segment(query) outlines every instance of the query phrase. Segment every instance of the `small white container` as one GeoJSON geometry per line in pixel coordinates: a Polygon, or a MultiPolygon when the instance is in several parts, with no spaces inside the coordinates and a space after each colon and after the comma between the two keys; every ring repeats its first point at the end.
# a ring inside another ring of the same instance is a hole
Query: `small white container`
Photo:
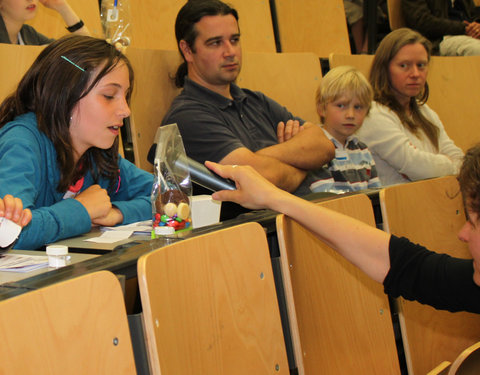
{"type": "Polygon", "coordinates": [[[49,267],[57,268],[67,266],[68,247],[63,245],[50,245],[46,247],[46,254],[48,255],[49,267]]]}

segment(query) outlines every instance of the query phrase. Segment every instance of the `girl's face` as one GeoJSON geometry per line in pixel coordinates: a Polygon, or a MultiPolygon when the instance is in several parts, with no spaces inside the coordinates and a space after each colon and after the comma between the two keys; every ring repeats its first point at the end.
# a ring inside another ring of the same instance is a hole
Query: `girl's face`
{"type": "Polygon", "coordinates": [[[425,85],[428,69],[428,55],[424,46],[419,43],[404,45],[389,63],[389,78],[395,95],[400,104],[408,104],[411,97],[415,97],[423,91],[425,85]]]}
{"type": "Polygon", "coordinates": [[[0,12],[3,18],[11,21],[24,22],[33,18],[36,14],[38,6],[38,0],[0,0],[0,12]]]}
{"type": "MultiPolygon", "coordinates": [[[[126,98],[130,88],[129,73],[127,66],[121,61],[114,69],[102,78],[90,92],[77,103],[73,110],[70,125],[70,134],[74,151],[75,162],[91,147],[96,147],[102,149],[107,149],[111,147],[119,133],[124,119],[130,115],[130,111],[126,98]]],[[[98,73],[103,67],[98,67],[94,73],[98,73]]]]}

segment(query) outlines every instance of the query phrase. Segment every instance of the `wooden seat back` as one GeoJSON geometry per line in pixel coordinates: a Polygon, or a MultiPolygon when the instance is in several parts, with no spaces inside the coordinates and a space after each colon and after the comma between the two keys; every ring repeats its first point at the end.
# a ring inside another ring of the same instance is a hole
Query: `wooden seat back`
{"type": "Polygon", "coordinates": [[[236,374],[289,374],[281,323],[268,247],[264,230],[258,223],[248,223],[195,237],[163,247],[141,257],[138,262],[138,277],[152,374],[207,374],[211,375],[236,374]]]}
{"type": "MultiPolygon", "coordinates": [[[[300,374],[400,374],[400,370],[388,300],[381,285],[375,282],[320,240],[316,236],[292,219],[280,214],[277,218],[277,229],[290,326],[292,330],[295,358],[300,374]]],[[[365,194],[360,194],[326,201],[318,204],[350,216],[374,226],[375,222],[370,200],[365,194]]]]}
{"type": "Polygon", "coordinates": [[[317,1],[319,0],[304,0],[300,1],[292,0],[275,1],[281,49],[282,52],[312,52],[318,57],[322,57],[326,58],[332,53],[350,54],[350,46],[349,37],[343,1],[339,0],[317,1]]]}
{"type": "MultiPolygon", "coordinates": [[[[454,175],[388,187],[380,190],[380,200],[384,230],[394,235],[408,237],[412,242],[421,244],[431,250],[462,258],[471,258],[466,244],[457,238],[457,233],[464,224],[466,219],[458,183],[454,175]]],[[[401,329],[409,373],[419,374],[426,373],[443,360],[453,361],[461,350],[477,341],[480,334],[480,316],[466,312],[454,313],[436,310],[432,307],[400,298],[398,304],[401,329]]]]}
{"type": "Polygon", "coordinates": [[[107,270],[84,275],[29,292],[0,302],[2,350],[0,352],[0,374],[34,374],[45,373],[62,375],[74,373],[95,374],[135,374],[136,372],[132,346],[122,290],[117,277],[107,270]]]}

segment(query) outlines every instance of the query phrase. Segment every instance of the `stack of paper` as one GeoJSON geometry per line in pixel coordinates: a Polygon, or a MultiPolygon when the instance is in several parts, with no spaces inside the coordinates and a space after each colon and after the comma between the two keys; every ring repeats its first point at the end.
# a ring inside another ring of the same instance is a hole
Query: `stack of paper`
{"type": "Polygon", "coordinates": [[[34,256],[19,254],[0,254],[0,271],[15,272],[27,272],[38,269],[43,268],[48,266],[48,256],[34,256]]]}

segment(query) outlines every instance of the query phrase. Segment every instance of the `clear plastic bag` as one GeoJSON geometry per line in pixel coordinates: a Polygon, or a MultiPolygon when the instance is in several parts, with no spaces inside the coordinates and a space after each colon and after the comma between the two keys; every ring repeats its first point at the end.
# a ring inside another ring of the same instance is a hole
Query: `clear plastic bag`
{"type": "Polygon", "coordinates": [[[176,124],[172,124],[159,127],[155,136],[156,150],[154,164],[154,180],[151,197],[152,207],[152,234],[161,235],[192,229],[191,212],[191,206],[192,186],[189,172],[184,163],[177,163],[178,160],[186,157],[182,139],[176,124]]]}
{"type": "Polygon", "coordinates": [[[102,0],[101,7],[101,20],[106,40],[110,43],[114,45],[120,50],[124,50],[131,42],[131,28],[130,5],[129,0],[102,0]]]}

